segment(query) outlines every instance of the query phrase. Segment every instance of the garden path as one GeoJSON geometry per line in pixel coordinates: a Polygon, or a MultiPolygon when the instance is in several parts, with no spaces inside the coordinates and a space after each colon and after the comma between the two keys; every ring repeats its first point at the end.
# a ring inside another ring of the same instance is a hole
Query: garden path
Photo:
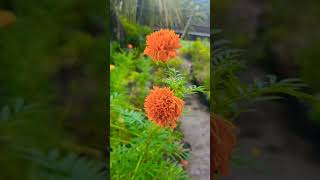
{"type": "MultiPolygon", "coordinates": [[[[312,180],[319,179],[320,175],[319,151],[316,145],[306,138],[302,137],[299,133],[303,132],[303,121],[308,121],[297,110],[292,108],[289,104],[277,102],[265,102],[257,104],[254,112],[243,113],[235,122],[239,130],[237,146],[234,156],[242,158],[242,163],[237,166],[233,163],[230,176],[226,177],[219,177],[218,180],[299,180],[303,179],[308,180],[312,180]],[[294,128],[293,123],[299,122],[298,127],[294,128]]],[[[248,82],[253,77],[262,77],[263,73],[260,69],[253,68],[242,76],[243,80],[248,82]]]]}
{"type": "Polygon", "coordinates": [[[181,128],[183,132],[184,136],[184,140],[191,145],[191,150],[190,152],[188,172],[192,180],[210,180],[210,116],[208,111],[208,107],[204,105],[200,102],[200,98],[199,95],[193,95],[186,99],[186,103],[185,107],[188,112],[182,117],[182,121],[181,128]]]}
{"type": "Polygon", "coordinates": [[[231,174],[227,177],[220,177],[219,180],[302,180],[300,179],[312,180],[319,179],[320,175],[320,165],[316,155],[317,152],[313,144],[298,136],[291,132],[286,121],[291,111],[283,105],[271,102],[260,104],[256,109],[258,112],[250,113],[246,113],[241,116],[237,123],[240,128],[237,145],[237,156],[243,158],[244,162],[240,167],[233,166],[231,169],[231,174]]]}

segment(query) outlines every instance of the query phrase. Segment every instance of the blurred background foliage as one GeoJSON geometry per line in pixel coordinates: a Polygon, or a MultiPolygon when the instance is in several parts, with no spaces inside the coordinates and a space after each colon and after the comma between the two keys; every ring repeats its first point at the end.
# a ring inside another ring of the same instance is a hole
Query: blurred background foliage
{"type": "Polygon", "coordinates": [[[115,13],[120,14],[125,17],[131,22],[149,26],[150,27],[159,27],[182,28],[186,25],[188,20],[190,16],[194,16],[194,20],[201,24],[210,24],[210,16],[209,1],[205,0],[179,0],[175,1],[169,0],[116,0],[111,2],[111,6],[115,12],[115,13]]]}
{"type": "Polygon", "coordinates": [[[228,119],[228,120],[233,121],[240,117],[238,116],[244,112],[253,111],[253,106],[262,101],[266,101],[283,99],[289,96],[312,102],[314,97],[304,92],[306,85],[298,78],[288,78],[280,79],[275,75],[272,74],[266,75],[262,73],[261,77],[250,77],[250,80],[244,81],[242,76],[245,71],[250,71],[248,65],[244,59],[245,50],[236,49],[230,46],[230,41],[224,39],[220,39],[221,30],[213,30],[212,38],[215,40],[212,46],[211,72],[211,91],[215,92],[211,96],[211,111],[214,115],[218,115],[228,119]]]}
{"type": "Polygon", "coordinates": [[[4,0],[0,2],[0,65],[2,69],[0,73],[0,150],[1,154],[0,163],[1,170],[0,179],[104,179],[106,175],[104,166],[97,162],[105,161],[105,152],[106,124],[107,114],[105,109],[106,73],[107,44],[106,39],[106,2],[97,0],[93,1],[79,0],[55,1],[48,0],[40,1],[4,0]],[[73,154],[71,159],[67,154],[73,154]]]}
{"type": "MultiPolygon", "coordinates": [[[[267,1],[251,1],[243,0],[236,2],[229,0],[224,1],[217,1],[215,8],[216,14],[220,14],[214,18],[215,26],[225,30],[225,35],[232,39],[236,47],[243,48],[251,52],[246,54],[246,58],[250,62],[250,66],[261,69],[268,73],[273,73],[282,78],[287,77],[301,77],[304,83],[308,85],[307,91],[318,97],[320,90],[320,79],[316,78],[319,74],[320,61],[318,59],[320,58],[318,50],[320,37],[318,33],[320,26],[318,22],[319,15],[319,1],[314,0],[302,1],[292,0],[294,1],[279,1],[275,0],[267,1]],[[237,19],[231,18],[235,16],[240,17],[237,19]],[[237,27],[237,31],[233,30],[237,27]]],[[[314,104],[308,104],[309,120],[316,122],[320,121],[319,107],[315,101],[314,104]]]]}
{"type": "Polygon", "coordinates": [[[111,2],[111,19],[113,26],[110,27],[112,34],[112,39],[120,42],[121,47],[127,47],[128,43],[133,44],[137,47],[139,47],[145,43],[141,37],[143,37],[153,31],[160,28],[168,28],[173,29],[180,33],[183,39],[189,39],[188,32],[193,31],[203,31],[209,36],[210,13],[209,4],[210,1],[206,0],[180,0],[176,1],[166,0],[116,0],[111,2]]]}
{"type": "MultiPolygon", "coordinates": [[[[265,172],[269,179],[281,174],[281,178],[299,177],[300,174],[288,173],[283,169],[276,171],[287,161],[291,162],[284,166],[289,169],[299,169],[299,173],[303,171],[300,167],[305,167],[311,164],[319,168],[317,160],[310,162],[309,158],[313,160],[319,157],[320,138],[319,83],[319,55],[318,51],[319,43],[318,31],[320,27],[319,20],[319,1],[313,0],[302,1],[292,0],[271,1],[241,0],[237,1],[229,0],[216,1],[214,8],[214,28],[223,29],[223,33],[215,33],[213,40],[213,55],[217,56],[216,61],[218,61],[220,56],[225,59],[230,55],[228,66],[233,67],[231,73],[226,71],[220,74],[228,75],[232,74],[240,77],[235,79],[226,76],[227,81],[221,82],[217,81],[212,76],[213,88],[219,87],[217,83],[221,83],[220,94],[213,98],[217,102],[222,102],[222,107],[217,106],[214,110],[222,112],[231,117],[235,110],[246,108],[248,103],[268,100],[268,96],[254,97],[265,90],[285,90],[280,94],[266,94],[271,96],[285,94],[285,99],[280,100],[275,97],[270,98],[277,101],[266,103],[258,103],[254,113],[245,113],[234,122],[242,129],[238,133],[239,149],[235,150],[235,159],[239,160],[237,154],[257,159],[267,157],[260,165],[265,169],[271,168],[265,172]],[[303,101],[293,96],[307,97],[300,92],[309,94],[314,97],[312,101],[303,101]],[[242,84],[239,88],[231,91],[227,84],[242,84]],[[274,151],[264,147],[271,144],[279,150],[274,151]],[[245,50],[240,55],[231,51],[240,49],[245,50]],[[287,92],[290,88],[298,90],[299,94],[287,92]],[[229,93],[233,95],[226,101],[224,96],[229,93]],[[264,78],[263,74],[275,74],[264,78]],[[287,89],[279,88],[279,85],[285,85],[287,89]],[[233,100],[239,100],[239,103],[229,103],[233,100]],[[224,39],[226,37],[233,42],[230,49],[231,42],[224,39]],[[283,162],[278,162],[278,158],[284,158],[283,162]],[[225,106],[224,102],[228,102],[229,108],[225,106]],[[251,91],[246,98],[247,90],[251,91]],[[304,161],[294,162],[303,158],[304,161]],[[266,133],[272,129],[272,134],[266,133]],[[231,98],[240,95],[240,98],[231,98]],[[220,111],[226,109],[230,112],[220,111]],[[309,146],[308,151],[303,151],[309,146]],[[254,155],[260,153],[259,157],[254,155]],[[247,100],[251,96],[251,101],[247,100]],[[272,123],[272,128],[268,128],[272,123]],[[288,78],[290,80],[282,80],[288,78]]],[[[262,172],[254,172],[257,166],[253,163],[246,169],[234,170],[229,179],[262,179],[262,172]]],[[[313,176],[310,170],[307,174],[313,176]]],[[[210,72],[219,72],[213,69],[210,72]]],[[[245,167],[246,163],[240,166],[245,167]]]]}

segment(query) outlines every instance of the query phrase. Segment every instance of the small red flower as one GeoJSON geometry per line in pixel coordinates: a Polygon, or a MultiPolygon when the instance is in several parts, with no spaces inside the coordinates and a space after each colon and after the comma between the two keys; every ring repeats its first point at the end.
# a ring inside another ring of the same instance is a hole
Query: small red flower
{"type": "Polygon", "coordinates": [[[154,87],[150,92],[148,96],[146,97],[144,105],[147,115],[148,119],[163,127],[176,128],[179,117],[182,115],[184,104],[183,100],[179,99],[178,97],[174,96],[174,93],[167,87],[164,88],[154,87]]]}
{"type": "Polygon", "coordinates": [[[189,165],[189,162],[187,160],[183,160],[183,158],[180,162],[180,163],[185,170],[188,169],[189,165]]]}
{"type": "Polygon", "coordinates": [[[178,35],[172,30],[166,29],[161,29],[158,31],[154,32],[150,35],[147,36],[146,45],[146,47],[143,54],[147,55],[153,59],[153,61],[159,61],[166,62],[173,58],[177,56],[177,50],[181,47],[180,43],[180,39],[178,35]]]}

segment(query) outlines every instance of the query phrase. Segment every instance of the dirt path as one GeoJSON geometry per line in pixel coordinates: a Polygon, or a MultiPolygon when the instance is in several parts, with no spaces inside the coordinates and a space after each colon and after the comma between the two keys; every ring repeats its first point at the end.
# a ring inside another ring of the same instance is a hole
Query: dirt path
{"type": "Polygon", "coordinates": [[[192,180],[210,180],[210,117],[208,112],[207,107],[200,103],[198,95],[194,95],[186,100],[186,109],[190,111],[182,117],[182,123],[181,128],[185,137],[184,140],[191,145],[191,149],[189,161],[189,165],[188,172],[192,180]]]}
{"type": "Polygon", "coordinates": [[[290,132],[286,121],[285,120],[291,112],[280,104],[272,103],[265,103],[257,107],[257,113],[251,113],[243,114],[236,124],[241,128],[238,138],[237,156],[246,159],[250,159],[250,161],[239,166],[233,166],[229,177],[220,177],[219,180],[299,180],[303,179],[308,180],[320,179],[320,165],[317,159],[315,148],[312,144],[290,132]]]}

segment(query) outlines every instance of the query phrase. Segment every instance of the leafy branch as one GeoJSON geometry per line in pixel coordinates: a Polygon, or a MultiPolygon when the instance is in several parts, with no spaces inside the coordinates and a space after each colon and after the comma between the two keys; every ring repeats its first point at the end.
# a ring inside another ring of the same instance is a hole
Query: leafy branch
{"type": "Polygon", "coordinates": [[[173,68],[168,68],[168,71],[166,72],[167,78],[164,79],[163,82],[168,85],[175,95],[181,98],[184,98],[189,95],[194,94],[199,92],[206,93],[206,88],[205,90],[204,86],[188,85],[187,81],[183,74],[180,73],[180,72],[173,68]]]}

